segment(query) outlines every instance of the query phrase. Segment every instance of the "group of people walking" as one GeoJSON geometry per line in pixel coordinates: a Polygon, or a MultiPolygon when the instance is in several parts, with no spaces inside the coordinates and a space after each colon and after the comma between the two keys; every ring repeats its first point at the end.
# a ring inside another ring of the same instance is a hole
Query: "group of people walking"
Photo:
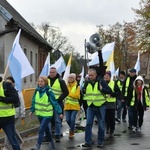
{"type": "MultiPolygon", "coordinates": [[[[60,137],[61,139],[62,130],[61,132],[63,116],[65,116],[69,129],[69,133],[68,138],[73,140],[75,132],[75,123],[78,111],[79,111],[84,103],[85,116],[86,120],[85,133],[85,142],[81,147],[91,147],[93,142],[92,139],[92,131],[93,123],[95,116],[97,119],[98,133],[97,142],[97,147],[103,147],[104,145],[105,134],[108,133],[110,138],[114,137],[115,125],[115,121],[120,122],[126,122],[126,116],[128,113],[129,123],[129,129],[132,129],[133,132],[140,131],[142,126],[143,122],[144,111],[147,110],[150,104],[149,94],[147,89],[141,76],[136,76],[136,69],[131,69],[128,76],[126,76],[124,71],[120,72],[118,77],[113,78],[110,71],[106,72],[103,78],[98,76],[96,70],[92,68],[88,70],[88,78],[84,82],[81,89],[76,79],[77,78],[75,73],[71,73],[68,78],[68,82],[67,83],[61,78],[57,72],[56,68],[52,67],[48,77],[44,76],[40,76],[38,79],[38,85],[34,93],[32,100],[32,104],[30,110],[29,117],[34,113],[38,118],[40,125],[38,134],[38,138],[34,148],[31,150],[40,150],[41,144],[46,139],[49,143],[48,150],[55,149],[55,142],[61,142],[60,137]],[[55,137],[53,138],[51,131],[52,127],[54,129],[55,137]]],[[[0,122],[10,115],[9,120],[5,119],[4,125],[0,123],[0,127],[4,130],[14,150],[20,150],[19,143],[15,137],[14,128],[14,121],[13,117],[15,113],[13,108],[12,113],[7,115],[1,112],[0,122]],[[11,124],[11,133],[13,137],[13,141],[10,137],[8,132],[6,128],[8,124],[11,124]]],[[[13,91],[13,93],[10,101],[6,100],[7,94],[1,88],[0,97],[0,107],[9,106],[18,98],[17,93],[13,91]]],[[[10,87],[14,90],[15,91],[14,87],[10,87]]],[[[2,81],[1,86],[2,88],[2,81]]]]}

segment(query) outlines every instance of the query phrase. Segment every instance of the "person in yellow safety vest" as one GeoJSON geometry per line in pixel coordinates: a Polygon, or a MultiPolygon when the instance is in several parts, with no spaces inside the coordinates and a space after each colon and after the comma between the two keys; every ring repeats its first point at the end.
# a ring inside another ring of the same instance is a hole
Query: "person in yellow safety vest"
{"type": "Polygon", "coordinates": [[[88,70],[88,74],[89,78],[88,79],[85,83],[82,90],[84,95],[82,99],[87,101],[88,108],[87,109],[87,117],[85,131],[85,143],[81,146],[84,147],[91,147],[92,145],[92,128],[95,115],[97,117],[98,125],[98,134],[97,143],[97,147],[103,147],[104,143],[105,131],[105,121],[106,103],[106,99],[105,94],[111,94],[112,91],[105,81],[101,78],[97,76],[97,73],[95,69],[93,68],[92,68],[88,70]]]}
{"type": "Polygon", "coordinates": [[[14,87],[13,87],[11,83],[3,81],[1,82],[0,83],[0,129],[4,129],[3,130],[8,138],[9,141],[12,146],[13,150],[20,150],[20,146],[18,141],[16,137],[15,130],[15,116],[14,118],[15,113],[15,109],[14,105],[19,102],[19,99],[18,94],[14,87]],[[5,88],[4,86],[5,83],[5,88]]]}
{"type": "MultiPolygon", "coordinates": [[[[128,96],[133,87],[133,83],[137,76],[136,73],[136,69],[133,68],[129,70],[129,77],[128,75],[123,85],[122,89],[121,100],[125,102],[126,104],[128,100],[129,102],[130,100],[128,96]]],[[[133,123],[133,112],[132,107],[129,106],[128,109],[128,120],[129,124],[128,129],[132,129],[133,123]]]]}
{"type": "Polygon", "coordinates": [[[48,135],[49,141],[49,145],[48,149],[50,150],[55,148],[54,142],[51,134],[50,123],[52,117],[55,109],[61,119],[63,117],[62,110],[58,103],[58,102],[55,98],[55,96],[53,92],[49,86],[48,85],[48,80],[46,76],[40,76],[38,80],[38,85],[33,96],[32,100],[32,104],[30,110],[29,116],[30,118],[34,111],[36,116],[37,116],[40,123],[38,138],[37,142],[35,146],[36,147],[31,150],[39,150],[41,146],[44,135],[44,132],[47,127],[49,130],[48,135]]]}
{"type": "MultiPolygon", "coordinates": [[[[20,106],[16,107],[15,110],[16,114],[15,115],[15,125],[20,117],[23,122],[25,118],[25,108],[24,99],[22,93],[22,91],[16,91],[18,92],[18,96],[20,101],[20,106]]],[[[7,136],[4,141],[4,146],[3,150],[8,150],[6,149],[12,150],[12,148],[9,142],[7,136]]],[[[9,76],[5,79],[7,80],[5,81],[11,83],[15,88],[15,81],[13,77],[11,76],[9,76]]],[[[21,144],[21,147],[24,142],[22,138],[16,128],[16,132],[17,138],[20,142],[21,144]]]]}
{"type": "MultiPolygon", "coordinates": [[[[64,109],[64,100],[68,94],[69,93],[68,90],[67,86],[65,82],[60,76],[57,72],[56,68],[55,67],[51,67],[50,70],[48,78],[48,84],[51,88],[55,95],[55,97],[62,109],[63,111],[64,109]]],[[[54,115],[51,121],[52,128],[52,132],[56,133],[55,134],[55,142],[60,142],[60,138],[62,134],[61,130],[62,126],[62,119],[60,119],[60,118],[54,110],[54,115]]],[[[47,128],[45,132],[46,135],[43,142],[46,141],[47,141],[47,128]]]]}
{"type": "Polygon", "coordinates": [[[130,101],[127,101],[127,107],[131,106],[132,108],[133,106],[133,127],[132,131],[134,132],[139,131],[140,133],[143,122],[144,116],[144,111],[146,111],[150,105],[150,98],[147,87],[145,85],[143,78],[140,76],[138,76],[135,80],[133,84],[134,86],[132,90],[130,91],[129,98],[130,101]]]}
{"type": "MultiPolygon", "coordinates": [[[[127,112],[126,105],[125,101],[121,99],[121,95],[120,94],[117,98],[117,108],[116,121],[120,123],[122,118],[122,122],[126,122],[126,116],[127,112]]],[[[118,76],[116,81],[118,85],[121,92],[122,94],[122,88],[124,84],[126,77],[125,71],[120,71],[119,74],[119,76],[118,76]]]]}
{"type": "Polygon", "coordinates": [[[107,132],[105,133],[109,133],[109,137],[112,138],[114,136],[115,124],[115,116],[116,104],[116,100],[117,98],[121,93],[116,81],[113,81],[111,78],[111,72],[109,71],[107,71],[104,76],[104,79],[107,83],[110,88],[111,88],[112,92],[111,94],[106,94],[107,101],[106,106],[106,130],[107,132]]]}
{"type": "Polygon", "coordinates": [[[69,139],[70,139],[74,138],[74,134],[75,126],[76,116],[78,112],[80,109],[79,98],[80,100],[80,87],[77,83],[76,78],[76,74],[72,73],[71,73],[68,78],[68,85],[67,85],[69,93],[65,100],[64,108],[66,117],[66,121],[70,128],[69,131],[69,139]]]}

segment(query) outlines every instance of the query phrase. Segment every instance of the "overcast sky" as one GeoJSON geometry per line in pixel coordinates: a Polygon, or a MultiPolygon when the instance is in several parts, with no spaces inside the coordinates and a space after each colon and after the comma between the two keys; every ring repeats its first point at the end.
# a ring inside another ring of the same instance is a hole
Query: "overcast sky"
{"type": "Polygon", "coordinates": [[[29,23],[33,23],[36,25],[41,25],[42,22],[48,22],[53,26],[59,27],[64,36],[68,37],[70,44],[74,46],[76,50],[82,54],[84,54],[84,43],[85,39],[88,41],[91,35],[95,33],[96,32],[98,28],[95,26],[102,24],[106,26],[116,24],[114,23],[118,22],[122,23],[123,21],[130,22],[134,21],[135,15],[135,13],[130,9],[133,8],[139,8],[139,1],[141,0],[7,0],[29,23]]]}

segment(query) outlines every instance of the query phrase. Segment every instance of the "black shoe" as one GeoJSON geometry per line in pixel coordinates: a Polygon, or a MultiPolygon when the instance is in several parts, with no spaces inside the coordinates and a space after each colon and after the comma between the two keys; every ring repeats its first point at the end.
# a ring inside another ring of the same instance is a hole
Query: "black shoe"
{"type": "Polygon", "coordinates": [[[59,135],[55,135],[55,142],[60,142],[60,136],[59,135]]]}
{"type": "Polygon", "coordinates": [[[91,147],[91,144],[90,144],[84,143],[86,144],[82,144],[82,147],[91,147]]]}
{"type": "Polygon", "coordinates": [[[128,129],[131,130],[132,130],[132,126],[128,126],[128,129]]]}
{"type": "Polygon", "coordinates": [[[119,124],[121,122],[119,118],[115,118],[115,119],[119,124]]]}
{"type": "Polygon", "coordinates": [[[110,132],[109,137],[112,138],[114,137],[114,133],[112,132],[110,132]]]}
{"type": "Polygon", "coordinates": [[[102,144],[98,144],[97,147],[99,148],[103,148],[105,146],[102,144]]]}

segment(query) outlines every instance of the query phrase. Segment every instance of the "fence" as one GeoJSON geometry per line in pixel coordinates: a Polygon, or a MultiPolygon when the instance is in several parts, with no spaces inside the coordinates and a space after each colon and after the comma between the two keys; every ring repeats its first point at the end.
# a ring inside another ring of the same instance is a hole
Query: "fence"
{"type": "Polygon", "coordinates": [[[24,89],[22,92],[24,99],[25,104],[25,108],[28,109],[31,107],[32,97],[34,93],[35,89],[36,88],[31,88],[27,89],[24,89]]]}

